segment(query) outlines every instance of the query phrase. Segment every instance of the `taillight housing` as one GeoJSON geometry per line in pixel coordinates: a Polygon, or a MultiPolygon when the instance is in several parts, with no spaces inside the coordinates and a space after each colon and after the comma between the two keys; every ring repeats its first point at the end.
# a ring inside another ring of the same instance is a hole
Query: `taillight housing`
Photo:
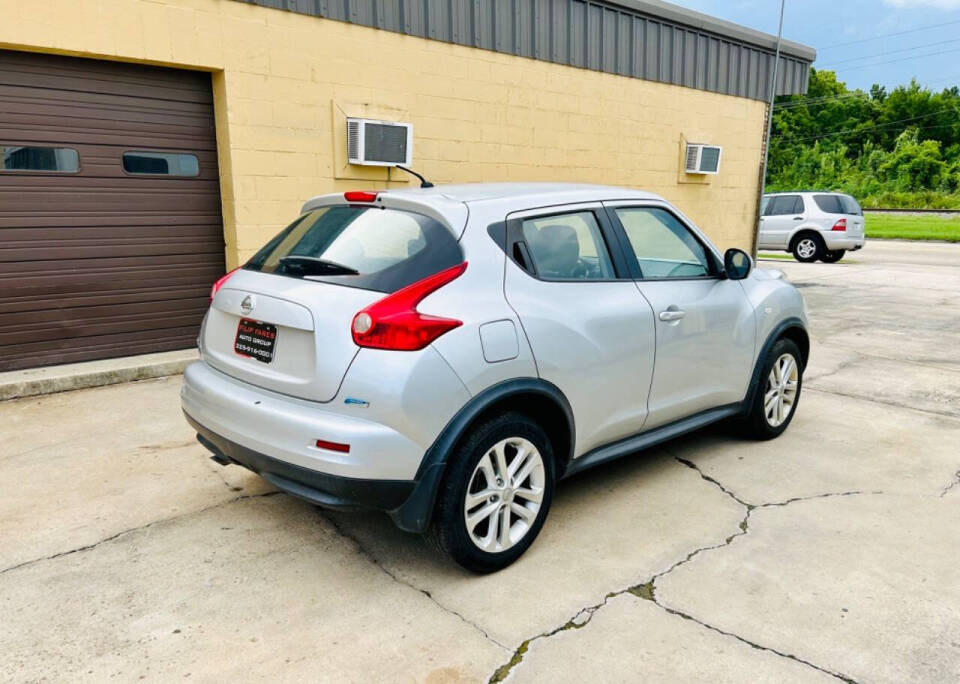
{"type": "Polygon", "coordinates": [[[462,325],[460,320],[423,314],[415,308],[424,298],[458,277],[466,270],[468,263],[464,262],[430,276],[397,291],[363,309],[355,315],[351,326],[354,342],[361,347],[402,351],[414,351],[422,349],[447,332],[462,325]]]}
{"type": "Polygon", "coordinates": [[[847,227],[847,222],[846,218],[840,218],[831,228],[832,231],[846,231],[847,227]]]}
{"type": "Polygon", "coordinates": [[[378,196],[378,192],[362,191],[348,191],[344,193],[344,199],[348,202],[365,202],[363,203],[375,202],[378,196]]]}
{"type": "Polygon", "coordinates": [[[214,283],[212,286],[209,297],[211,303],[217,293],[224,285],[228,280],[239,268],[239,267],[232,270],[224,275],[216,281],[214,283]]]}

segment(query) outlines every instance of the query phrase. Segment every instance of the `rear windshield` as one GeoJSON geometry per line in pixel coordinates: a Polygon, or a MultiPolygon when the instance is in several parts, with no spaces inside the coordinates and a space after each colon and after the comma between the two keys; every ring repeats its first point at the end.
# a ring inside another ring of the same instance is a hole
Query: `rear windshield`
{"type": "Polygon", "coordinates": [[[376,207],[328,206],[306,213],[282,231],[248,261],[243,268],[297,278],[314,280],[389,293],[462,262],[463,254],[456,239],[447,228],[432,218],[416,213],[376,207]]]}
{"type": "Polygon", "coordinates": [[[854,215],[861,215],[862,213],[861,207],[853,197],[846,195],[841,195],[840,198],[841,203],[844,209],[844,213],[854,215]]]}
{"type": "Polygon", "coordinates": [[[841,214],[848,213],[844,209],[839,195],[833,195],[820,194],[814,195],[814,199],[817,205],[823,213],[834,214],[841,214]]]}

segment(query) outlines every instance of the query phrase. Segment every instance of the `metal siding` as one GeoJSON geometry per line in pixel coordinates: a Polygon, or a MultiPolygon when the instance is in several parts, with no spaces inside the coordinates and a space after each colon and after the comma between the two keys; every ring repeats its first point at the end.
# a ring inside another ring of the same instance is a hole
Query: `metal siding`
{"type": "Polygon", "coordinates": [[[77,149],[81,166],[78,174],[0,172],[0,321],[0,371],[133,354],[193,347],[212,282],[224,273],[224,246],[212,97],[209,74],[60,56],[0,51],[0,142],[61,146],[77,149]],[[201,172],[193,178],[127,175],[122,169],[122,152],[137,149],[195,153],[201,172]]]}
{"type": "MultiPolygon", "coordinates": [[[[768,98],[773,58],[773,51],[692,26],[681,26],[643,12],[610,3],[575,0],[235,0],[246,3],[287,10],[429,38],[555,62],[762,100],[768,98]]],[[[781,59],[782,80],[778,77],[777,94],[805,94],[809,79],[809,62],[785,55],[781,59]]]]}

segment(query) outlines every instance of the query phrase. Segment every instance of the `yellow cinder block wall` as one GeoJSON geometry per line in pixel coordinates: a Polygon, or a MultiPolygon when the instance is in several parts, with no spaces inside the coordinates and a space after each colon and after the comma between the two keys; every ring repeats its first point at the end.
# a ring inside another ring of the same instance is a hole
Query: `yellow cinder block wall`
{"type": "Polygon", "coordinates": [[[346,136],[336,113],[367,112],[414,123],[414,167],[435,183],[485,181],[577,181],[643,188],[665,196],[702,227],[720,247],[751,246],[765,110],[762,102],[539,61],[225,0],[0,0],[0,47],[130,61],[212,71],[216,115],[227,260],[230,267],[245,259],[297,214],[304,199],[323,192],[405,185],[411,182],[400,172],[350,167],[333,153],[344,145],[333,136],[346,136]],[[681,174],[681,140],[723,145],[722,173],[705,179],[681,174]]]}

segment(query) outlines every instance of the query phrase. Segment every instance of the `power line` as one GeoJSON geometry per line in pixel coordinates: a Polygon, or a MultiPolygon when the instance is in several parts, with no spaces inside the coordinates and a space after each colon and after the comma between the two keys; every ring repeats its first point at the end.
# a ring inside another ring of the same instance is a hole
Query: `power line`
{"type": "Polygon", "coordinates": [[[892,121],[867,127],[847,129],[809,136],[805,136],[797,138],[790,138],[790,142],[798,142],[808,140],[819,139],[836,135],[841,135],[849,133],[860,133],[872,130],[879,129],[898,124],[928,118],[947,111],[960,111],[953,107],[945,107],[945,108],[925,114],[892,121]]]}
{"type": "MultiPolygon", "coordinates": [[[[899,62],[928,57],[951,53],[960,52],[960,48],[919,55],[914,55],[897,59],[881,61],[871,64],[859,65],[847,68],[844,69],[844,72],[899,62]]],[[[829,71],[834,69],[826,67],[829,71]]]]}
{"type": "Polygon", "coordinates": [[[939,45],[950,44],[960,42],[960,39],[951,39],[949,40],[941,41],[918,46],[888,51],[883,53],[852,58],[833,63],[829,68],[833,68],[834,66],[868,59],[874,59],[889,56],[887,55],[913,51],[921,49],[934,47],[939,45]]]}
{"type": "MultiPolygon", "coordinates": [[[[774,108],[778,110],[792,109],[799,107],[811,107],[829,104],[843,99],[858,99],[871,100],[871,94],[863,91],[858,91],[837,95],[821,96],[809,98],[802,98],[775,104],[774,108]]],[[[930,91],[931,95],[937,95],[936,89],[930,87],[935,84],[952,83],[960,86],[960,73],[947,77],[928,81],[918,82],[924,89],[930,91]]],[[[888,96],[895,92],[897,88],[885,94],[888,96]]]]}
{"type": "Polygon", "coordinates": [[[844,41],[838,44],[835,43],[829,46],[817,48],[818,53],[821,52],[848,46],[895,36],[910,34],[951,25],[960,24],[960,20],[955,21],[945,22],[893,33],[879,35],[867,38],[850,41],[844,41]]]}

